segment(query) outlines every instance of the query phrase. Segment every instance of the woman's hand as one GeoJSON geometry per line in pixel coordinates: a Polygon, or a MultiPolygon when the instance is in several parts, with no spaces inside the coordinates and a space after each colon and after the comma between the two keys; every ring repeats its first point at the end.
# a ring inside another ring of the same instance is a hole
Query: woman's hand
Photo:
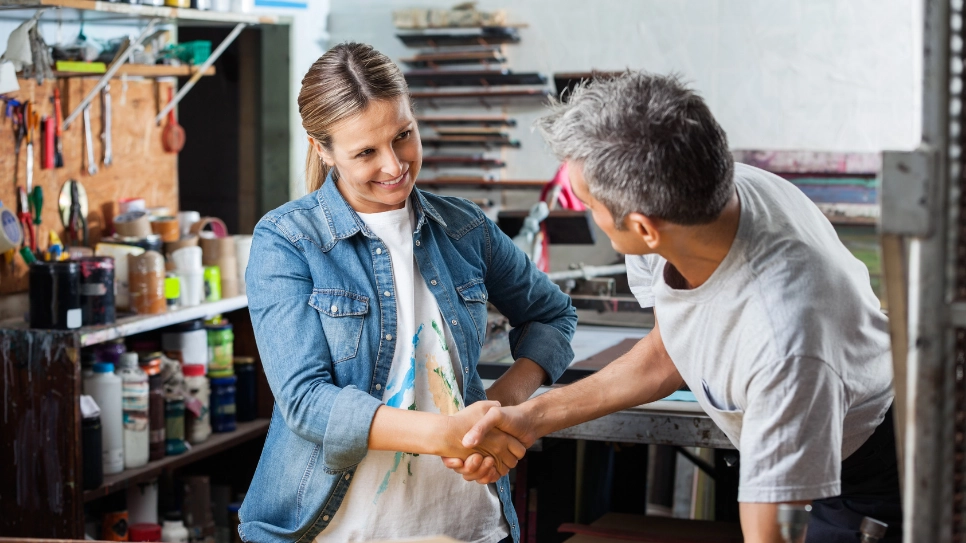
{"type": "Polygon", "coordinates": [[[444,438],[445,442],[440,456],[452,458],[466,459],[475,453],[482,456],[481,466],[474,471],[478,481],[483,482],[479,477],[481,470],[485,470],[486,476],[494,481],[509,472],[525,454],[526,448],[519,440],[497,429],[487,432],[477,440],[472,448],[463,447],[463,438],[485,415],[491,409],[500,407],[499,402],[487,401],[480,401],[469,406],[458,413],[447,418],[447,427],[444,438]]]}

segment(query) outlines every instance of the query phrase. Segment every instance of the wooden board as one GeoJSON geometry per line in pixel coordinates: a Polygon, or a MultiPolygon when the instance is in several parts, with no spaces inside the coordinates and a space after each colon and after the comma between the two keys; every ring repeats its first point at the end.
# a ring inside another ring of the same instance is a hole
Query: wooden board
{"type": "MultiPolygon", "coordinates": [[[[82,116],[63,132],[64,168],[45,170],[40,168],[42,158],[39,133],[34,148],[35,159],[34,185],[42,187],[44,194],[42,221],[37,233],[38,247],[47,247],[48,232],[53,230],[65,240],[65,231],[57,209],[57,198],[64,183],[71,178],[80,181],[88,193],[90,213],[88,218],[91,242],[96,243],[110,227],[118,199],[137,196],[145,198],[148,206],[166,206],[173,214],[178,208],[178,170],[177,155],[164,153],[160,137],[164,126],[155,126],[153,119],[167,100],[167,91],[171,83],[142,80],[126,82],[113,81],[111,87],[113,112],[112,131],[114,164],[104,168],[101,162],[103,156],[101,108],[101,97],[94,98],[91,109],[93,147],[99,170],[95,176],[88,176],[85,159],[84,136],[82,116]]],[[[20,80],[21,90],[7,95],[20,101],[30,100],[40,115],[53,115],[51,99],[55,84],[60,86],[65,118],[97,82],[92,78],[72,78],[55,82],[49,81],[39,88],[33,80],[20,80]]],[[[12,211],[17,212],[17,202],[14,184],[14,136],[10,119],[0,117],[0,200],[12,211]]],[[[27,267],[18,255],[11,266],[0,262],[0,295],[27,291],[27,267]]],[[[26,143],[19,156],[18,183],[26,184],[26,143]]]]}

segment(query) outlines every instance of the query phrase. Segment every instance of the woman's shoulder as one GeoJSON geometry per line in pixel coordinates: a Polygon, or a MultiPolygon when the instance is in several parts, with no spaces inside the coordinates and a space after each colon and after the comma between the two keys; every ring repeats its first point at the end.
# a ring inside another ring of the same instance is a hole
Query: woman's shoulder
{"type": "Polygon", "coordinates": [[[321,209],[317,193],[313,192],[300,198],[288,202],[266,213],[257,224],[255,228],[255,233],[275,234],[283,236],[293,243],[301,239],[308,239],[321,246],[331,243],[331,233],[321,209]]]}
{"type": "Polygon", "coordinates": [[[486,216],[478,205],[467,199],[458,197],[439,195],[424,191],[420,189],[416,189],[421,202],[427,208],[426,212],[431,215],[435,214],[437,218],[443,222],[448,231],[465,231],[480,225],[486,220],[486,216]]]}

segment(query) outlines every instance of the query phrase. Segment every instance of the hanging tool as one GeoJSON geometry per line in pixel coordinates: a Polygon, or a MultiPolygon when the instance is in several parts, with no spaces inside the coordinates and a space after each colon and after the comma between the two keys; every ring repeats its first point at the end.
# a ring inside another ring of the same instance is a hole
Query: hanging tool
{"type": "MultiPolygon", "coordinates": [[[[177,153],[182,150],[185,142],[185,134],[184,130],[178,123],[173,109],[168,109],[168,122],[162,133],[162,141],[164,149],[167,153],[177,153]]],[[[168,88],[169,102],[173,99],[173,88],[168,88]]]]}
{"type": "Polygon", "coordinates": [[[32,191],[28,196],[31,207],[31,211],[33,215],[33,223],[38,226],[42,224],[42,211],[44,198],[42,189],[39,185],[34,187],[32,191]]]}
{"type": "Polygon", "coordinates": [[[26,174],[26,192],[29,196],[33,188],[34,147],[33,144],[39,120],[38,114],[33,110],[32,106],[29,102],[25,105],[24,120],[26,127],[27,157],[26,165],[27,169],[26,174]]]}
{"type": "Polygon", "coordinates": [[[40,121],[41,131],[41,169],[53,169],[55,166],[55,118],[43,116],[40,121]]]}
{"type": "Polygon", "coordinates": [[[30,252],[35,253],[37,248],[37,244],[34,227],[30,213],[30,208],[29,199],[27,193],[23,187],[18,187],[19,204],[18,211],[18,217],[23,229],[23,240],[24,248],[29,248],[30,252]]]}
{"type": "Polygon", "coordinates": [[[62,128],[63,122],[60,92],[59,88],[55,88],[53,98],[54,112],[56,125],[55,128],[55,154],[54,159],[56,168],[62,168],[64,165],[62,139],[62,128]]]}
{"type": "Polygon", "coordinates": [[[112,110],[111,106],[110,85],[106,84],[102,91],[102,113],[103,119],[102,136],[104,147],[103,165],[106,167],[111,165],[113,160],[111,128],[111,116],[112,110]]]}
{"type": "Polygon", "coordinates": [[[87,218],[88,210],[88,201],[86,191],[78,181],[71,179],[65,183],[61,191],[59,202],[62,221],[67,231],[68,245],[72,246],[77,244],[88,245],[89,237],[87,218]]]}
{"type": "Polygon", "coordinates": [[[87,159],[87,164],[88,174],[92,176],[98,172],[98,168],[94,158],[93,141],[90,117],[90,106],[87,106],[83,112],[83,119],[85,135],[85,140],[87,159]]]}
{"type": "Polygon", "coordinates": [[[21,104],[13,107],[13,128],[15,140],[15,157],[14,180],[14,184],[18,186],[19,164],[19,158],[23,140],[26,138],[26,127],[24,119],[24,113],[25,105],[21,104]]]}

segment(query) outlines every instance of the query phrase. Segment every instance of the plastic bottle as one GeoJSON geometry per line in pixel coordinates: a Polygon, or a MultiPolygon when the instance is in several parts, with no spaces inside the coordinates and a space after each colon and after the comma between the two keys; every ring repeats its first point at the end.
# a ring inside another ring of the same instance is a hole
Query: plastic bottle
{"type": "Polygon", "coordinates": [[[165,402],[161,369],[161,352],[152,352],[139,356],[139,365],[148,376],[149,392],[149,448],[150,452],[149,461],[159,460],[165,456],[165,402]]]}
{"type": "Polygon", "coordinates": [[[122,379],[114,374],[114,364],[106,362],[98,362],[93,365],[93,375],[84,381],[84,390],[85,394],[92,396],[101,410],[103,474],[112,474],[122,472],[124,467],[123,426],[122,396],[121,392],[122,379]]]}
{"type": "Polygon", "coordinates": [[[228,377],[214,378],[210,380],[211,392],[211,423],[213,431],[217,433],[236,431],[236,408],[235,404],[236,382],[236,376],[230,376],[228,377]]]}
{"type": "Polygon", "coordinates": [[[186,365],[182,367],[185,378],[185,383],[189,396],[185,400],[185,433],[189,443],[194,444],[201,443],[208,439],[212,432],[210,417],[210,389],[208,380],[205,376],[205,366],[199,365],[186,365]]]}
{"type": "Polygon", "coordinates": [[[189,533],[182,520],[182,515],[178,512],[170,512],[165,515],[165,519],[162,526],[161,541],[169,543],[188,543],[189,539],[189,533]]]}
{"type": "Polygon", "coordinates": [[[120,355],[119,366],[117,374],[122,380],[122,387],[124,462],[125,468],[130,469],[146,465],[149,459],[150,446],[149,425],[149,387],[147,374],[138,367],[138,357],[136,353],[127,352],[120,355]]]}

